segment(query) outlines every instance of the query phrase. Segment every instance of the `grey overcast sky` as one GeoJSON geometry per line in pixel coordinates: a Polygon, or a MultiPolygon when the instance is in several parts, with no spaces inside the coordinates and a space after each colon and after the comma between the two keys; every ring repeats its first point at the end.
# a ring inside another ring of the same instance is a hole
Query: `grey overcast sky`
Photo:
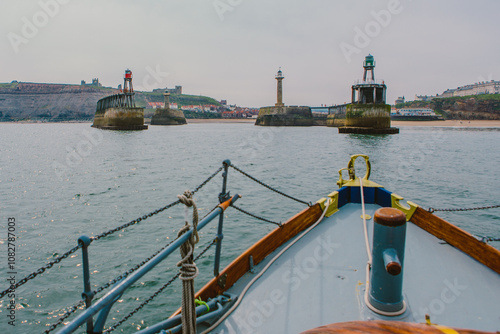
{"type": "Polygon", "coordinates": [[[0,65],[0,82],[17,81],[79,84],[82,79],[88,81],[97,76],[103,85],[115,87],[122,82],[124,69],[129,68],[134,72],[134,88],[147,90],[182,85],[184,93],[209,96],[243,106],[259,107],[274,104],[276,97],[276,72],[281,65],[284,76],[284,102],[289,105],[304,105],[339,104],[350,100],[350,85],[362,77],[362,61],[371,52],[377,63],[375,73],[376,79],[384,80],[388,87],[388,104],[403,95],[410,101],[416,95],[442,93],[445,89],[485,80],[500,79],[500,1],[494,0],[257,0],[24,0],[0,0],[0,65]]]}

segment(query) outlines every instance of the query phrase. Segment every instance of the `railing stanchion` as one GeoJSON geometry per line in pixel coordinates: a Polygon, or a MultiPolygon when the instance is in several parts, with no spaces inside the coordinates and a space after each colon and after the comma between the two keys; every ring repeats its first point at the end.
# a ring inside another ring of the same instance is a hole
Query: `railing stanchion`
{"type": "MultiPolygon", "coordinates": [[[[223,237],[223,226],[224,212],[220,212],[219,219],[218,229],[216,237],[217,239],[215,255],[214,266],[214,275],[215,277],[219,275],[220,260],[221,250],[221,245],[223,237]]],[[[229,165],[231,164],[230,160],[224,160],[223,163],[224,170],[222,175],[223,179],[222,191],[219,195],[219,202],[222,203],[228,199],[230,195],[226,192],[228,172],[229,165]]]]}
{"type": "MultiPolygon", "coordinates": [[[[91,289],[90,280],[90,273],[88,253],[88,247],[92,240],[86,236],[82,236],[78,239],[78,243],[82,245],[82,259],[83,269],[84,291],[82,294],[82,298],[85,299],[86,309],[90,308],[92,305],[92,301],[94,294],[91,289]]],[[[87,319],[87,333],[92,334],[94,333],[93,322],[93,318],[91,317],[87,319]]]]}

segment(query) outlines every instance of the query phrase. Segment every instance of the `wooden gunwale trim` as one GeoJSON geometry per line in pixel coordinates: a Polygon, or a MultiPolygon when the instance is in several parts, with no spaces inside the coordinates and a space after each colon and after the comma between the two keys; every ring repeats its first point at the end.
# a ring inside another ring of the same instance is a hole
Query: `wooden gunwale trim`
{"type": "MultiPolygon", "coordinates": [[[[216,277],[211,280],[200,290],[196,294],[196,298],[200,297],[205,301],[209,298],[213,298],[223,293],[231,287],[246,273],[250,270],[250,263],[249,258],[251,255],[255,266],[263,260],[271,253],[283,244],[310,226],[320,218],[322,211],[319,204],[314,205],[305,209],[288,220],[280,227],[276,228],[248,249],[234,260],[216,277]],[[226,275],[226,281],[224,289],[218,283],[219,277],[226,275]]],[[[171,316],[174,316],[180,313],[179,309],[171,316]]]]}
{"type": "Polygon", "coordinates": [[[440,239],[441,239],[470,256],[481,263],[485,265],[500,275],[500,251],[486,243],[477,240],[474,236],[462,229],[451,224],[443,219],[432,214],[422,208],[418,207],[411,218],[411,222],[440,239]]]}
{"type": "Polygon", "coordinates": [[[448,327],[433,325],[410,323],[398,321],[352,321],[350,322],[346,322],[331,324],[302,332],[301,334],[329,334],[333,333],[352,334],[364,333],[379,334],[387,334],[391,333],[396,334],[441,334],[446,333],[469,334],[486,334],[488,333],[493,334],[492,332],[488,332],[465,329],[448,328],[448,327]]]}

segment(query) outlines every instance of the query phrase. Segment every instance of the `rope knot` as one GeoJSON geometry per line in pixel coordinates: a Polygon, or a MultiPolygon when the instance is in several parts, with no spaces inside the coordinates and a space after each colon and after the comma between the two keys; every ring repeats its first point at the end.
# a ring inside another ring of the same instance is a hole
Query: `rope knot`
{"type": "Polygon", "coordinates": [[[191,207],[196,204],[195,203],[193,198],[193,194],[190,190],[186,190],[182,195],[177,195],[181,203],[185,204],[187,207],[191,207]]]}
{"type": "Polygon", "coordinates": [[[198,221],[198,211],[191,191],[187,190],[181,195],[178,195],[179,201],[186,205],[185,210],[185,225],[178,231],[178,237],[188,232],[191,228],[188,221],[188,208],[192,206],[193,212],[192,220],[193,230],[189,239],[180,246],[181,259],[177,264],[180,274],[180,278],[183,283],[182,306],[182,329],[183,333],[196,333],[196,306],[194,300],[194,278],[198,275],[199,271],[194,261],[193,256],[195,245],[199,241],[199,237],[197,229],[198,221]]]}

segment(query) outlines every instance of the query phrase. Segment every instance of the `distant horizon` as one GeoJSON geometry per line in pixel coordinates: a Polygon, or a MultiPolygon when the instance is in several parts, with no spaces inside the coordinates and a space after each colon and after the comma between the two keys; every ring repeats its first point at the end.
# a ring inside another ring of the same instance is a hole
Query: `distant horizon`
{"type": "MultiPolygon", "coordinates": [[[[49,82],[40,82],[26,81],[12,80],[14,81],[0,83],[1,84],[24,83],[38,84],[57,85],[78,86],[82,86],[82,84],[63,83],[59,82],[55,83],[49,82]]],[[[413,97],[416,95],[421,96],[434,97],[440,95],[444,92],[448,90],[452,90],[466,86],[484,83],[493,82],[500,82],[496,80],[492,79],[487,81],[486,81],[467,84],[453,88],[447,88],[441,93],[422,95],[414,94],[413,97]]],[[[180,85],[174,85],[169,87],[162,87],[152,88],[152,90],[145,91],[136,89],[134,87],[134,91],[142,93],[154,93],[153,90],[166,89],[170,89],[180,85]]],[[[327,108],[331,106],[342,105],[340,104],[351,103],[349,101],[342,103],[337,103],[329,105],[320,104],[312,105],[306,105],[308,106],[318,108],[327,108]]],[[[237,105],[238,107],[249,108],[257,108],[269,106],[272,106],[273,104],[258,106],[251,106],[241,105],[233,103],[228,103],[228,105],[237,105]]],[[[220,102],[225,99],[217,99],[211,96],[206,95],[192,94],[183,93],[180,95],[200,96],[212,98],[218,102],[220,102]]],[[[100,86],[97,87],[110,89],[119,90],[119,87],[105,86],[99,81],[100,86]]],[[[412,102],[417,101],[414,99],[408,99],[404,96],[400,96],[405,99],[405,102],[412,102]]],[[[387,104],[395,106],[397,103],[389,101],[386,101],[386,105],[387,104]]],[[[86,82],[85,86],[93,87],[91,83],[90,84],[86,82]]],[[[305,104],[297,104],[299,105],[306,106],[305,104]]],[[[183,90],[186,89],[182,85],[183,90]]]]}

